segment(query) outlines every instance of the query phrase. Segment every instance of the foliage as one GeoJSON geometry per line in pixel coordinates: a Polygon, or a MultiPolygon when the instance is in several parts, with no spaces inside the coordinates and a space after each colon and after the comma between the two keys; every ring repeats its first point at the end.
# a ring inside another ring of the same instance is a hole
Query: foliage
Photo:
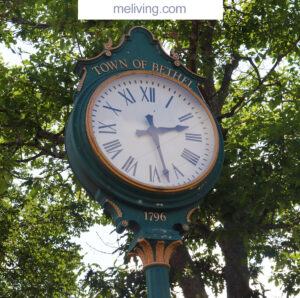
{"type": "MultiPolygon", "coordinates": [[[[80,231],[86,229],[87,223],[84,221],[93,222],[87,210],[89,204],[79,197],[74,199],[68,187],[61,186],[57,193],[57,186],[53,187],[53,183],[48,180],[50,184],[41,186],[38,182],[32,182],[32,186],[27,188],[23,186],[18,188],[9,187],[7,192],[1,194],[0,209],[0,297],[37,297],[49,296],[54,297],[66,297],[77,292],[76,280],[78,271],[82,266],[80,253],[80,247],[71,241],[71,236],[79,235],[80,231]]],[[[30,184],[27,180],[24,184],[30,184]]]]}
{"type": "Polygon", "coordinates": [[[112,297],[121,297],[128,298],[133,297],[140,298],[145,297],[146,293],[145,286],[146,288],[146,283],[144,273],[141,271],[134,270],[130,270],[118,267],[108,268],[102,272],[101,268],[97,264],[93,264],[88,270],[87,274],[82,282],[82,288],[83,290],[87,289],[89,294],[93,297],[105,298],[112,297]]]}
{"type": "MultiPolygon", "coordinates": [[[[273,279],[287,295],[297,295],[299,291],[299,179],[300,175],[299,154],[300,109],[299,104],[299,2],[295,0],[245,1],[225,1],[224,20],[217,21],[77,21],[77,0],[53,1],[0,1],[0,41],[23,59],[20,66],[7,66],[2,58],[0,67],[0,295],[6,297],[41,296],[61,297],[85,293],[106,297],[142,293],[144,282],[137,288],[142,275],[126,270],[90,268],[81,284],[76,279],[83,269],[78,247],[70,239],[97,222],[108,223],[107,219],[98,217],[99,207],[83,192],[69,169],[64,150],[64,129],[72,107],[74,88],[78,81],[72,74],[76,58],[89,58],[99,54],[110,36],[116,46],[121,36],[134,25],[143,25],[152,31],[157,38],[172,45],[189,68],[208,78],[202,87],[209,105],[220,122],[225,140],[226,157],[223,171],[218,183],[192,218],[192,230],[183,238],[192,255],[192,266],[188,267],[191,276],[197,276],[217,294],[226,286],[229,297],[248,297],[263,296],[266,289],[249,286],[249,280],[257,284],[262,261],[267,257],[274,262],[273,279]],[[215,248],[219,248],[224,262],[220,262],[215,248]],[[23,43],[30,44],[30,54],[23,48],[23,43]],[[121,293],[124,282],[129,293],[121,293]],[[236,289],[234,284],[243,284],[243,289],[236,289]]],[[[179,277],[174,272],[174,285],[179,277]]]]}

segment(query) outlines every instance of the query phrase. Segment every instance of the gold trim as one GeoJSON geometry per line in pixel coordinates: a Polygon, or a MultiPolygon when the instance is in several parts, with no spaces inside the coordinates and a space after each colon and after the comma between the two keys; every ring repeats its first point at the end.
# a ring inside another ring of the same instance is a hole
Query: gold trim
{"type": "Polygon", "coordinates": [[[155,252],[156,261],[160,263],[164,263],[164,248],[165,242],[163,241],[157,241],[156,246],[156,254],[155,252]]]}
{"type": "Polygon", "coordinates": [[[190,229],[189,225],[185,224],[183,226],[183,230],[186,231],[188,231],[190,229]]]}
{"type": "Polygon", "coordinates": [[[186,221],[189,223],[191,223],[191,222],[190,218],[193,213],[194,212],[198,209],[200,209],[200,207],[198,206],[194,208],[189,211],[186,217],[186,221]]]}
{"type": "Polygon", "coordinates": [[[135,252],[131,252],[126,255],[130,258],[133,257],[134,257],[138,256],[137,255],[135,252]]]}
{"type": "Polygon", "coordinates": [[[127,227],[128,225],[128,221],[127,220],[123,220],[122,222],[122,226],[127,227]]]}
{"type": "Polygon", "coordinates": [[[145,71],[136,70],[132,71],[127,71],[116,75],[111,77],[98,86],[91,97],[88,104],[86,115],[86,130],[89,142],[92,148],[103,164],[115,175],[135,187],[144,189],[149,191],[162,193],[169,192],[167,193],[182,191],[190,188],[196,185],[205,179],[211,171],[216,162],[219,150],[219,139],[218,130],[216,124],[212,115],[208,108],[204,102],[195,92],[190,89],[185,85],[175,79],[164,74],[154,72],[150,71],[145,71]],[[99,93],[107,86],[113,81],[122,77],[133,75],[134,74],[145,74],[157,76],[162,77],[175,83],[178,84],[195,97],[203,107],[211,121],[214,132],[214,136],[215,146],[214,151],[210,165],[206,170],[199,178],[195,180],[190,183],[180,186],[176,187],[156,187],[136,181],[129,177],[124,174],[109,161],[101,151],[99,147],[93,134],[93,131],[91,123],[92,111],[95,102],[99,93]]]}
{"type": "Polygon", "coordinates": [[[116,204],[109,200],[104,201],[107,203],[108,203],[114,208],[118,215],[118,217],[122,217],[122,211],[121,210],[116,204]]]}
{"type": "Polygon", "coordinates": [[[84,71],[83,75],[78,85],[77,90],[77,91],[81,91],[82,88],[86,77],[87,75],[87,68],[85,67],[83,67],[83,71],[84,71]]]}
{"type": "Polygon", "coordinates": [[[181,65],[181,62],[180,62],[178,53],[176,53],[174,48],[172,48],[171,51],[171,56],[174,60],[174,65],[178,67],[181,65]]]}
{"type": "Polygon", "coordinates": [[[154,260],[154,256],[151,245],[150,244],[146,239],[140,239],[139,241],[138,239],[139,246],[140,244],[142,248],[136,248],[136,251],[138,255],[141,258],[144,265],[152,263],[154,260]]]}
{"type": "Polygon", "coordinates": [[[165,252],[165,258],[164,256],[165,261],[169,263],[170,258],[171,256],[174,252],[175,247],[176,247],[183,244],[184,243],[180,240],[178,240],[173,242],[168,246],[166,247],[165,252]]]}
{"type": "Polygon", "coordinates": [[[147,269],[145,268],[155,265],[164,265],[170,268],[170,265],[163,262],[152,262],[150,263],[145,266],[143,266],[143,269],[147,269]]]}
{"type": "Polygon", "coordinates": [[[111,51],[112,47],[113,42],[112,44],[112,40],[109,36],[108,42],[104,45],[105,50],[106,48],[105,52],[106,56],[110,57],[112,55],[111,51]]]}
{"type": "MultiPolygon", "coordinates": [[[[157,39],[155,37],[153,33],[148,29],[142,26],[133,26],[128,32],[128,33],[123,35],[120,42],[117,46],[111,48],[108,50],[112,51],[121,47],[125,41],[126,39],[126,37],[130,37],[132,31],[137,28],[141,28],[149,32],[151,35],[154,41],[158,42],[159,45],[162,52],[167,56],[173,59],[172,56],[169,55],[162,46],[161,42],[157,39]]],[[[78,59],[78,62],[83,61],[91,61],[100,57],[105,54],[106,54],[107,50],[105,50],[101,52],[96,56],[91,58],[83,59],[78,59]]],[[[184,65],[180,63],[183,68],[187,71],[200,79],[205,79],[205,77],[197,74],[189,69],[184,65]]]]}
{"type": "Polygon", "coordinates": [[[109,36],[108,42],[104,45],[104,47],[106,50],[110,50],[112,48],[112,44],[113,44],[112,40],[109,36]]]}
{"type": "Polygon", "coordinates": [[[141,260],[143,264],[144,269],[150,266],[157,265],[164,265],[170,267],[169,262],[171,256],[174,251],[174,248],[182,244],[181,240],[174,241],[167,246],[165,248],[165,241],[157,241],[155,248],[155,255],[154,255],[152,246],[150,244],[147,239],[139,239],[137,243],[141,246],[140,247],[136,247],[134,250],[135,251],[128,254],[129,257],[136,256],[140,257],[141,260]]]}
{"type": "Polygon", "coordinates": [[[142,261],[143,265],[144,263],[146,264],[148,263],[148,259],[151,258],[151,255],[146,255],[152,253],[152,250],[151,252],[147,251],[143,251],[145,250],[140,248],[135,248],[136,255],[140,257],[142,261]]]}

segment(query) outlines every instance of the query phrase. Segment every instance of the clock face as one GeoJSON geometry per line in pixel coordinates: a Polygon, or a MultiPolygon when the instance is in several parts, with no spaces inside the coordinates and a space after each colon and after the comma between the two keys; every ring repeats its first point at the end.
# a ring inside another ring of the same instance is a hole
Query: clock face
{"type": "Polygon", "coordinates": [[[104,82],[96,89],[89,102],[86,114],[86,128],[89,141],[94,151],[101,161],[107,168],[120,178],[137,187],[158,192],[172,192],[183,190],[194,186],[204,179],[212,169],[217,158],[219,145],[218,132],[213,118],[206,106],[197,95],[184,85],[166,76],[151,72],[129,71],[113,77],[104,82]]]}

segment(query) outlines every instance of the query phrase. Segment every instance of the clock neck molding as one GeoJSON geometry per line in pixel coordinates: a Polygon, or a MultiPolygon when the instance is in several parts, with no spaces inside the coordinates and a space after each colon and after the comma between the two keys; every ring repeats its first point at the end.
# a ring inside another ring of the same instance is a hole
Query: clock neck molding
{"type": "Polygon", "coordinates": [[[200,90],[205,78],[192,72],[182,64],[178,55],[172,50],[170,56],[165,52],[160,43],[148,29],[141,27],[133,27],[123,38],[118,46],[113,47],[111,39],[105,45],[104,51],[94,58],[78,60],[75,70],[80,79],[75,95],[74,107],[68,122],[66,133],[66,149],[69,162],[75,175],[84,188],[112,216],[117,232],[121,233],[126,229],[132,230],[135,236],[129,248],[131,254],[140,256],[151,281],[153,265],[167,267],[169,258],[175,247],[181,243],[181,235],[189,229],[192,213],[201,206],[204,197],[213,187],[221,171],[224,157],[224,147],[221,131],[200,90]]]}

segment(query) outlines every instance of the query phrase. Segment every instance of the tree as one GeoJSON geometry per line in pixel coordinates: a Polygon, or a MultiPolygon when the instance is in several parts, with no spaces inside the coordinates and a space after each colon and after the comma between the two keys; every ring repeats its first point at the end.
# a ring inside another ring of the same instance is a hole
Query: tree
{"type": "MultiPolygon", "coordinates": [[[[184,238],[185,246],[176,251],[172,277],[173,284],[179,283],[186,297],[206,297],[204,285],[210,287],[218,294],[226,286],[228,297],[257,297],[266,291],[263,285],[254,288],[263,258],[273,259],[275,266],[273,278],[287,295],[296,295],[299,291],[299,208],[299,125],[299,35],[298,2],[294,0],[246,1],[225,1],[224,19],[220,21],[77,21],[77,1],[31,1],[1,1],[0,6],[1,12],[0,41],[17,53],[24,55],[22,48],[18,48],[17,40],[32,44],[33,51],[21,66],[9,67],[1,61],[0,92],[0,108],[1,130],[0,144],[1,240],[1,284],[5,291],[3,295],[40,294],[43,289],[29,286],[38,274],[44,280],[48,279],[47,289],[49,294],[61,296],[76,292],[76,273],[68,269],[80,269],[79,249],[70,242],[70,236],[78,234],[96,221],[108,222],[105,218],[94,217],[98,208],[81,189],[68,168],[64,148],[64,129],[72,107],[73,91],[78,79],[71,75],[76,58],[89,58],[99,54],[110,36],[115,44],[134,25],[143,25],[153,32],[156,37],[173,45],[182,60],[192,70],[206,77],[203,88],[208,104],[220,123],[225,141],[225,162],[223,171],[215,188],[207,195],[201,208],[192,216],[192,229],[184,238]],[[55,273],[48,269],[53,265],[61,269],[55,273]],[[62,249],[70,246],[71,255],[62,249]],[[221,251],[222,257],[216,253],[217,246],[221,251]],[[58,258],[50,257],[53,250],[58,258]],[[35,262],[21,263],[27,259],[35,262]],[[221,257],[225,265],[218,263],[221,257]]],[[[85,285],[97,275],[110,283],[109,275],[93,270],[87,276],[85,285]]]]}

